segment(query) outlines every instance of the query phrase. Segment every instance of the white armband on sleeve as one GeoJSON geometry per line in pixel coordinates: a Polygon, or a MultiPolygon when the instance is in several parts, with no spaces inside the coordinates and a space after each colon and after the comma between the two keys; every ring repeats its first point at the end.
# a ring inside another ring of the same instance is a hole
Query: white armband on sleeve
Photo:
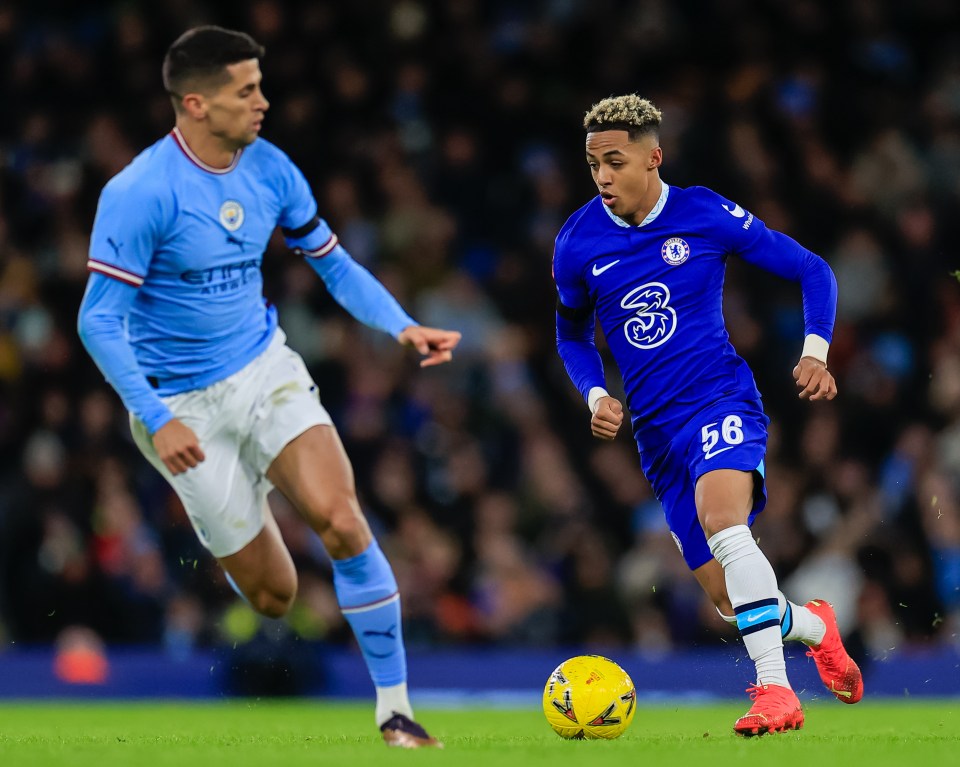
{"type": "Polygon", "coordinates": [[[587,403],[591,414],[595,413],[599,400],[604,397],[609,396],[607,390],[602,387],[593,387],[589,390],[587,403]]]}
{"type": "Polygon", "coordinates": [[[822,362],[827,365],[827,356],[829,348],[829,342],[817,335],[813,334],[808,334],[805,338],[801,357],[812,357],[822,362]]]}

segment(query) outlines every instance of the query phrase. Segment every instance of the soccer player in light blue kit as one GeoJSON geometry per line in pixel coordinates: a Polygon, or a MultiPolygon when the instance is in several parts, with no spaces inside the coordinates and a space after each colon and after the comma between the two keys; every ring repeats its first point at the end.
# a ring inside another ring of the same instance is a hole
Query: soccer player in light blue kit
{"type": "Polygon", "coordinates": [[[782,640],[804,641],[825,685],[841,702],[856,703],[864,691],[860,671],[843,647],[832,606],[818,599],[801,606],[790,602],[779,592],[775,573],[751,535],[749,526],[765,504],[764,460],[768,422],[751,371],[731,346],[722,315],[722,289],[726,258],[732,254],[802,286],[806,339],[794,374],[802,399],[832,400],[838,390],[826,364],[835,315],[836,282],[827,263],[786,236],[766,228],[755,216],[704,187],[672,188],[660,180],[659,112],[652,103],[633,94],[599,101],[585,116],[586,158],[600,194],[570,216],[557,237],[553,268],[558,292],[557,345],[569,375],[589,406],[594,437],[614,439],[623,421],[623,405],[606,392],[603,365],[593,341],[597,319],[622,376],[643,470],[663,507],[668,525],[686,562],[725,620],[738,626],[746,648],[757,669],[757,683],[749,688],[754,705],[733,726],[736,733],[747,736],[801,728],[804,713],[786,675],[782,640]]]}
{"type": "Polygon", "coordinates": [[[351,258],[321,218],[306,179],[283,152],[258,136],[268,103],[261,89],[261,47],[246,34],[215,27],[200,27],[183,34],[166,52],[162,79],[175,107],[176,125],[172,132],[144,151],[103,188],[94,224],[88,266],[91,273],[79,315],[79,333],[88,351],[128,408],[136,445],[176,490],[202,543],[217,558],[234,586],[259,613],[275,618],[286,614],[296,595],[297,573],[267,504],[268,489],[278,487],[321,538],[333,561],[334,584],[339,604],[356,637],[377,691],[376,721],[387,744],[410,748],[441,745],[415,721],[408,697],[399,597],[395,578],[360,509],[348,458],[300,356],[286,346],[275,309],[262,298],[261,260],[273,230],[280,225],[288,245],[307,259],[337,301],[361,322],[384,331],[423,354],[422,367],[448,362],[461,334],[417,325],[374,277],[351,258]]]}

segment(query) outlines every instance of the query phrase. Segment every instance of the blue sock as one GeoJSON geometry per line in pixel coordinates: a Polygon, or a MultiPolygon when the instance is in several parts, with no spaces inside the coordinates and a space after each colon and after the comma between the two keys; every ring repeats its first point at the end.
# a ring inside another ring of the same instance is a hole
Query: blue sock
{"type": "Polygon", "coordinates": [[[230,573],[224,569],[223,572],[228,583],[232,589],[242,600],[248,604],[250,604],[249,600],[236,583],[230,573]]]}
{"type": "Polygon", "coordinates": [[[407,678],[405,649],[403,642],[398,588],[391,567],[375,539],[365,552],[351,558],[333,561],[334,585],[339,605],[357,640],[372,679],[377,687],[387,687],[405,682],[407,678]]]}

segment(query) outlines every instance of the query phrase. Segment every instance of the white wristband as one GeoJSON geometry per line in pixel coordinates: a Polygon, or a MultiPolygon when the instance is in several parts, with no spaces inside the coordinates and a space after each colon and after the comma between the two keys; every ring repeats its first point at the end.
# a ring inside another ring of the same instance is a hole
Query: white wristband
{"type": "Polygon", "coordinates": [[[829,346],[829,342],[817,335],[813,334],[808,334],[805,338],[801,357],[812,357],[822,362],[826,365],[829,346]]]}
{"type": "Polygon", "coordinates": [[[609,395],[606,389],[602,387],[592,387],[588,393],[587,404],[592,415],[595,411],[598,403],[601,398],[609,395]]]}

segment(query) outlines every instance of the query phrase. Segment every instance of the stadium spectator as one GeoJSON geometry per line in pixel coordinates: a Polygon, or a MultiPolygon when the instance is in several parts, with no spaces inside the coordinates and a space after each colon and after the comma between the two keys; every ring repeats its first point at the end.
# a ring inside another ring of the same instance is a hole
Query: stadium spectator
{"type": "MultiPolygon", "coordinates": [[[[825,256],[841,278],[841,310],[830,361],[843,393],[835,411],[810,414],[799,407],[783,373],[796,351],[798,298],[791,286],[731,263],[724,306],[734,345],[754,370],[775,426],[768,448],[770,503],[754,529],[781,575],[817,570],[824,544],[850,512],[865,508],[875,522],[831,560],[861,583],[843,618],[871,657],[911,644],[954,643],[960,620],[950,520],[960,480],[960,295],[952,244],[960,234],[960,57],[956,54],[960,7],[951,2],[830,4],[773,2],[733,14],[726,4],[570,0],[560,3],[386,3],[372,16],[359,4],[263,0],[229,5],[202,0],[190,3],[57,4],[57,15],[26,3],[0,3],[0,100],[11,108],[0,126],[0,517],[0,623],[16,642],[51,641],[67,626],[85,623],[108,642],[123,639],[102,609],[112,584],[94,554],[98,476],[105,460],[161,554],[165,572],[160,604],[123,632],[154,638],[159,608],[164,635],[203,645],[212,641],[233,593],[199,550],[179,502],[131,443],[121,407],[73,336],[85,278],[86,242],[100,188],[137,152],[169,131],[170,107],[157,73],[167,43],[198,22],[234,25],[270,42],[264,69],[272,107],[263,137],[282,145],[303,170],[345,247],[414,311],[456,312],[461,299],[476,354],[427,382],[373,336],[358,329],[278,239],[264,257],[265,286],[293,345],[304,357],[356,468],[360,498],[396,567],[418,641],[441,644],[481,641],[474,532],[488,523],[490,494],[508,496],[516,507],[497,527],[558,584],[565,605],[577,586],[565,559],[569,538],[585,526],[596,530],[609,557],[630,645],[669,649],[731,638],[711,608],[692,613],[683,571],[669,565],[672,544],[649,523],[659,512],[635,470],[616,476],[634,457],[631,441],[584,445],[579,398],[554,357],[550,268],[552,240],[566,213],[593,194],[578,159],[567,151],[581,139],[576,109],[616,91],[643,91],[663,106],[671,184],[707,184],[825,256]],[[902,149],[893,184],[874,170],[891,145],[902,149]],[[451,496],[451,477],[462,483],[475,473],[472,493],[451,496]],[[892,569],[896,549],[906,542],[917,556],[892,569]],[[624,24],[612,31],[597,8],[618,14],[624,24]],[[424,528],[434,545],[418,552],[414,533],[424,528]],[[408,215],[432,222],[420,233],[403,218],[408,215]],[[924,596],[918,603],[900,597],[906,589],[924,596]]],[[[299,520],[281,514],[280,523],[299,568],[319,586],[301,589],[304,632],[342,642],[348,635],[329,622],[330,563],[306,544],[299,520]]]]}

